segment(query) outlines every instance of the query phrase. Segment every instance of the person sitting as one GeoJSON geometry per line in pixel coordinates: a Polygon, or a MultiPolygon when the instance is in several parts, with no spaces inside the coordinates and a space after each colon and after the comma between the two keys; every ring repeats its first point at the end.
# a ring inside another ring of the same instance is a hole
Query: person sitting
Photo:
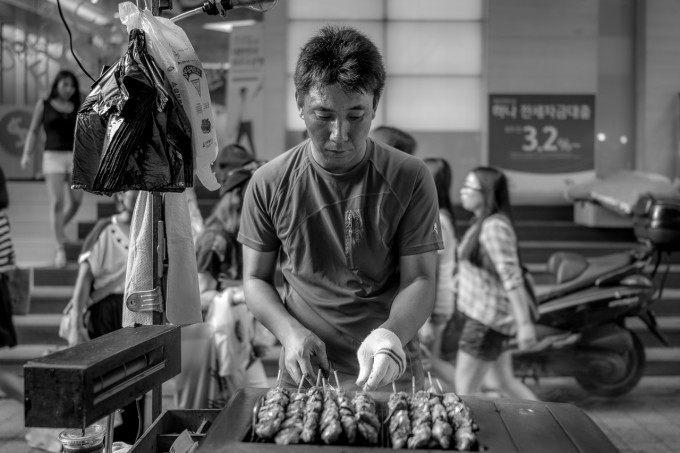
{"type": "Polygon", "coordinates": [[[196,240],[196,251],[200,296],[205,322],[182,328],[182,372],[175,380],[176,389],[175,404],[182,409],[217,408],[223,407],[236,390],[243,387],[268,387],[267,377],[261,359],[274,339],[255,319],[245,304],[242,285],[242,259],[241,248],[236,240],[238,232],[244,191],[253,172],[260,164],[249,152],[239,145],[231,144],[222,149],[216,161],[218,168],[215,174],[221,184],[220,199],[207,219],[203,230],[196,240]]]}

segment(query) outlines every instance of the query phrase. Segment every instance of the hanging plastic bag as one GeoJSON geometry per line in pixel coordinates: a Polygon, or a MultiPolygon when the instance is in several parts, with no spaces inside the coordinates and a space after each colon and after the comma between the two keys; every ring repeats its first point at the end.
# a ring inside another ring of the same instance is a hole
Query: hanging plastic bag
{"type": "Polygon", "coordinates": [[[153,58],[147,52],[145,33],[140,28],[130,31],[130,38],[126,54],[97,81],[79,111],[76,126],[74,153],[73,187],[99,194],[111,194],[118,191],[131,190],[178,192],[193,184],[193,155],[191,151],[191,127],[189,120],[170,89],[169,84],[153,58]]]}
{"type": "Polygon", "coordinates": [[[170,82],[174,93],[190,120],[193,134],[192,142],[194,157],[195,171],[201,183],[209,190],[217,190],[220,186],[211,167],[218,154],[218,146],[207,78],[195,50],[183,29],[168,19],[155,16],[148,10],[139,10],[131,1],[119,4],[119,14],[121,22],[127,26],[128,33],[135,28],[140,28],[147,34],[147,46],[149,54],[156,60],[170,82]]]}

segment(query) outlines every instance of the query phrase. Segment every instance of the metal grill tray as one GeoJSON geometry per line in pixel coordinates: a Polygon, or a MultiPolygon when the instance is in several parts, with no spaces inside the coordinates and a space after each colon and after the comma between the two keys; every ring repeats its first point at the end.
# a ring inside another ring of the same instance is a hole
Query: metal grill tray
{"type": "MultiPolygon", "coordinates": [[[[618,453],[617,449],[586,413],[572,404],[538,402],[509,399],[497,399],[462,396],[463,401],[470,407],[472,418],[479,428],[477,434],[482,450],[488,453],[618,453]]],[[[253,409],[267,390],[263,388],[246,388],[237,393],[219,415],[201,443],[197,453],[250,453],[254,452],[327,453],[350,453],[378,449],[389,449],[385,444],[386,434],[383,427],[380,434],[380,447],[335,445],[278,445],[273,443],[251,442],[252,420],[253,409]]],[[[386,415],[386,404],[390,393],[372,392],[371,396],[376,400],[378,413],[383,421],[386,415]]],[[[424,452],[438,452],[443,450],[420,449],[424,452]]]]}

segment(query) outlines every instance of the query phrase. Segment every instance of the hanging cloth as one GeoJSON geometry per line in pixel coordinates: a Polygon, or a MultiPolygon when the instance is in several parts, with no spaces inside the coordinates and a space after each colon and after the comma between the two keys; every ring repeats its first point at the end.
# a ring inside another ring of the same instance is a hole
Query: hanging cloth
{"type": "MultiPolygon", "coordinates": [[[[167,285],[165,294],[166,298],[166,317],[169,323],[176,325],[186,325],[202,322],[202,318],[198,280],[198,273],[192,236],[188,202],[184,193],[165,193],[163,207],[168,258],[167,285]]],[[[135,292],[153,290],[153,256],[152,193],[140,192],[133,215],[130,233],[130,247],[128,255],[124,301],[135,292]]],[[[153,316],[151,311],[138,312],[130,311],[126,304],[123,311],[123,326],[153,325],[153,316]]]]}

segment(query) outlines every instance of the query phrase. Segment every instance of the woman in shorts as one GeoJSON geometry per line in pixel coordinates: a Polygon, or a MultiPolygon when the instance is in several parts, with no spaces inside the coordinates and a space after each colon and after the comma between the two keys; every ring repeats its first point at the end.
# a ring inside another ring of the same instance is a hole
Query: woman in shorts
{"type": "Polygon", "coordinates": [[[45,131],[45,147],[42,170],[46,183],[50,207],[50,219],[56,242],[55,267],[64,267],[66,263],[66,256],[64,247],[66,240],[64,228],[75,216],[80,206],[83,195],[82,191],[71,189],[70,184],[73,165],[73,147],[77,115],[80,104],[80,96],[78,80],[72,72],[63,70],[56,75],[48,98],[39,100],[36,104],[24,146],[20,167],[25,170],[29,167],[40,127],[45,131]],[[65,192],[69,195],[69,203],[65,204],[65,192]]]}
{"type": "Polygon", "coordinates": [[[461,317],[461,328],[456,361],[455,390],[461,394],[474,394],[479,392],[482,383],[499,391],[502,395],[513,398],[536,400],[535,394],[513,375],[512,359],[508,346],[511,339],[516,338],[520,350],[529,348],[536,343],[536,331],[530,315],[529,296],[524,288],[516,237],[513,225],[507,179],[501,171],[491,167],[477,167],[468,174],[460,193],[462,206],[474,214],[473,222],[459,244],[457,315],[461,317]]]}

